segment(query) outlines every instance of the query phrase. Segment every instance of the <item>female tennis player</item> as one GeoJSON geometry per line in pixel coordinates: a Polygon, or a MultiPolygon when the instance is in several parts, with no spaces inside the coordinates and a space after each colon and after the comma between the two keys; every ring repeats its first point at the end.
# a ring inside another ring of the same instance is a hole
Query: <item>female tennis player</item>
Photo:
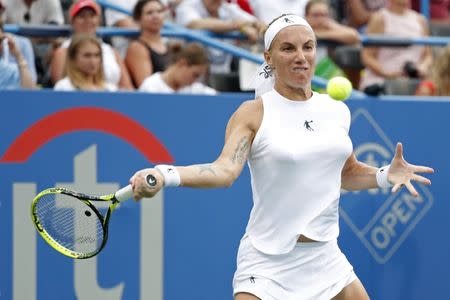
{"type": "Polygon", "coordinates": [[[272,22],[266,30],[264,39],[266,64],[262,66],[261,76],[263,84],[257,87],[257,92],[263,93],[254,100],[244,102],[231,117],[227,126],[225,146],[216,161],[208,164],[179,167],[163,165],[139,171],[130,178],[135,199],[154,196],[163,186],[184,186],[202,188],[230,186],[241,172],[247,160],[250,169],[253,198],[253,206],[248,224],[237,253],[237,269],[234,276],[233,285],[235,300],[264,300],[335,299],[343,300],[368,299],[367,292],[355,274],[351,265],[338,247],[338,205],[341,188],[350,191],[392,186],[392,193],[405,186],[413,196],[418,195],[411,181],[430,185],[430,180],[415,173],[433,173],[433,168],[409,164],[404,160],[402,144],[397,144],[395,154],[390,165],[378,169],[359,162],[352,152],[352,144],[348,134],[350,123],[350,111],[343,102],[331,100],[328,95],[318,94],[311,90],[311,80],[314,73],[316,50],[316,38],[309,24],[301,17],[294,15],[283,15],[272,22]]]}

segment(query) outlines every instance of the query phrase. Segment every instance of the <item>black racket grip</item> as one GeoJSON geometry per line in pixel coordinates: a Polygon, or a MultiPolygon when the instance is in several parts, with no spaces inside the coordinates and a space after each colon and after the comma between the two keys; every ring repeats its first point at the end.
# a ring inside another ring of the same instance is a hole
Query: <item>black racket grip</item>
{"type": "Polygon", "coordinates": [[[149,186],[152,187],[156,186],[157,184],[157,180],[152,174],[148,174],[146,177],[146,181],[149,186]]]}

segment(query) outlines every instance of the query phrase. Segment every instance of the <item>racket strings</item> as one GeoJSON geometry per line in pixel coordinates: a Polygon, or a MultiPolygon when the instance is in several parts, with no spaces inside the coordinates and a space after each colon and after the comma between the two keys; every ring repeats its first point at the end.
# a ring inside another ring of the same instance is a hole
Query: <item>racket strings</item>
{"type": "Polygon", "coordinates": [[[95,211],[82,201],[72,196],[64,194],[46,194],[40,198],[35,207],[35,211],[41,225],[48,235],[61,246],[71,251],[86,254],[95,253],[100,249],[104,237],[103,226],[95,211]]]}

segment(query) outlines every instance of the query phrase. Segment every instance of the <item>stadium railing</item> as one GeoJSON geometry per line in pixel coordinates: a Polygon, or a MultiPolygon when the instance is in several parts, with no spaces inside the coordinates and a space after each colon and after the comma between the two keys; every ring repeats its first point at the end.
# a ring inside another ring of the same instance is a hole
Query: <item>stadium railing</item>
{"type": "MultiPolygon", "coordinates": [[[[246,39],[243,35],[237,32],[226,34],[218,34],[203,30],[192,30],[169,22],[165,22],[161,35],[165,37],[186,39],[184,40],[199,42],[208,47],[219,49],[236,57],[259,64],[263,64],[263,59],[247,50],[222,41],[224,39],[246,39]]],[[[444,46],[450,44],[450,37],[401,38],[388,37],[381,35],[361,35],[361,45],[366,46],[406,47],[417,44],[435,46],[444,46]]],[[[5,24],[4,31],[20,35],[32,37],[52,37],[69,36],[71,33],[71,26],[45,25],[27,25],[5,24]]],[[[139,29],[130,29],[111,27],[99,27],[96,34],[101,37],[110,37],[114,36],[135,37],[139,35],[139,29]]],[[[128,15],[132,14],[127,10],[103,0],[97,0],[97,3],[101,5],[104,9],[111,9],[128,15]]],[[[328,80],[315,76],[312,81],[314,85],[320,88],[325,88],[328,80]]],[[[366,96],[363,92],[354,91],[353,96],[358,98],[366,96]]],[[[336,45],[336,43],[325,40],[320,40],[319,43],[336,45]]]]}

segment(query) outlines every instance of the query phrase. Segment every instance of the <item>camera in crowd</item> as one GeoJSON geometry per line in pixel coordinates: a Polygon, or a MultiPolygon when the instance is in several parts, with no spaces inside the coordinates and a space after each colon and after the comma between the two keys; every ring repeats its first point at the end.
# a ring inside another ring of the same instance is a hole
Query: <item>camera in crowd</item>
{"type": "Polygon", "coordinates": [[[419,78],[419,74],[418,70],[413,62],[409,61],[405,63],[403,69],[404,73],[410,78],[419,78]]]}

